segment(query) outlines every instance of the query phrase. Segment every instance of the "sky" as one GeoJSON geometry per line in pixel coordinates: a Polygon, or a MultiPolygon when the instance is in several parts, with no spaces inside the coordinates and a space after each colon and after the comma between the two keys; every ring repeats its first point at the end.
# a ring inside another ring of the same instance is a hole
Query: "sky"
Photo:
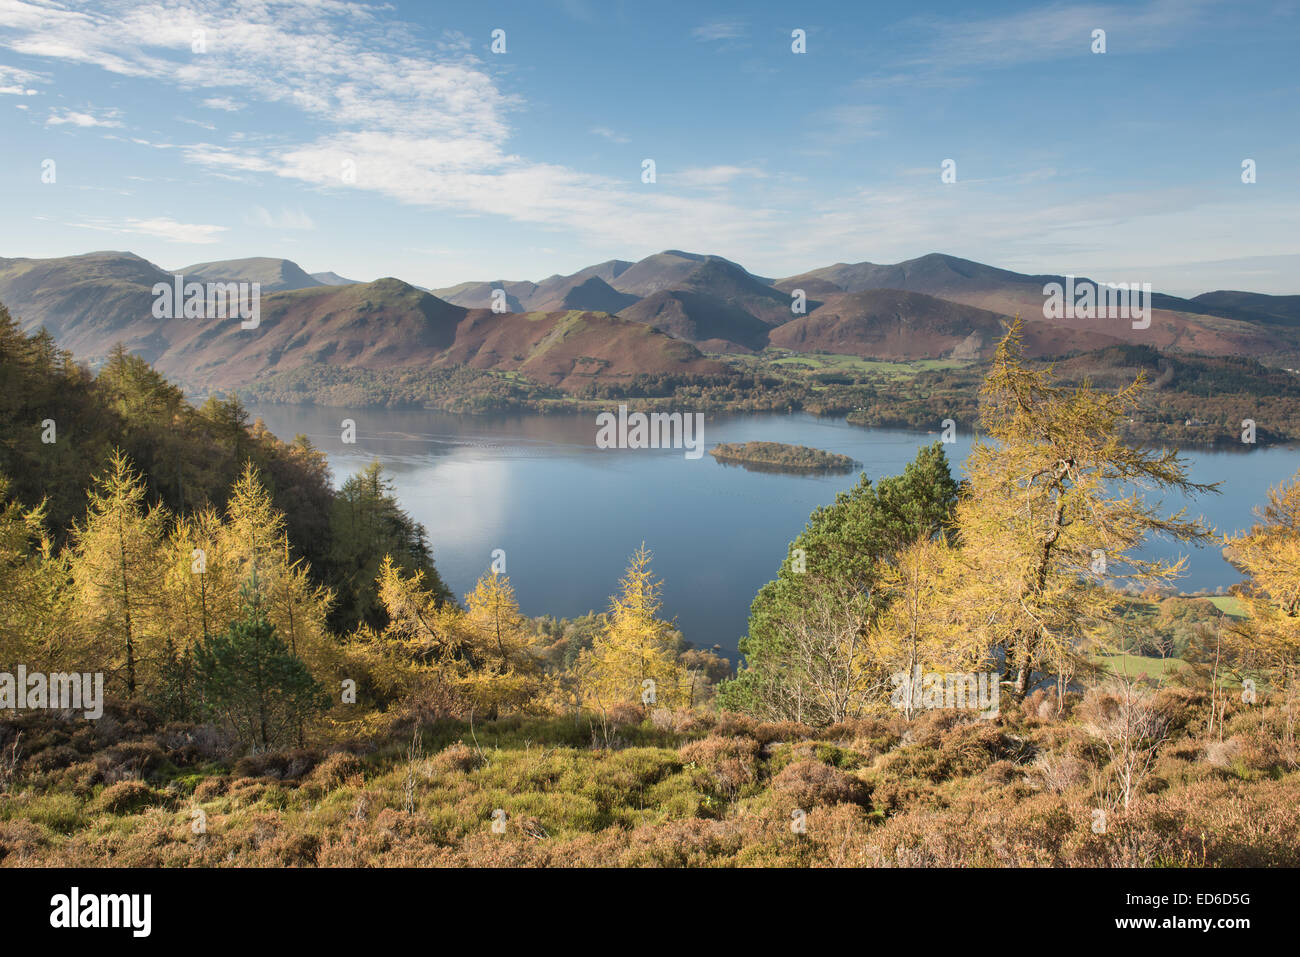
{"type": "Polygon", "coordinates": [[[165,3],[0,1],[0,257],[54,257],[104,249],[128,249],[172,271],[200,261],[270,255],[363,281],[391,275],[430,288],[471,280],[541,278],[612,258],[633,260],[669,248],[724,255],[762,276],[783,277],[836,262],[895,262],[938,251],[1024,272],[1084,274],[1186,296],[1219,288],[1300,294],[1300,3],[1178,0],[1126,3],[741,3],[556,0],[390,3],[169,0],[165,3]],[[1243,182],[1244,161],[1254,160],[1255,182],[1243,182]],[[795,53],[794,31],[803,31],[807,52],[795,53]]]}

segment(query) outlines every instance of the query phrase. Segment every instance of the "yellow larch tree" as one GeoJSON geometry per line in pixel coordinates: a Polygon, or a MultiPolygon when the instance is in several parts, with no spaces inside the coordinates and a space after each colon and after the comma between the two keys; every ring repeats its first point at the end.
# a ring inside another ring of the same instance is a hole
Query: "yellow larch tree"
{"type": "Polygon", "coordinates": [[[661,584],[654,579],[650,566],[652,554],[643,543],[632,556],[617,594],[612,597],[606,625],[594,639],[592,646],[580,655],[577,667],[583,701],[603,710],[618,702],[630,702],[652,707],[680,707],[688,702],[691,678],[678,663],[671,624],[659,618],[661,584]]]}
{"type": "Polygon", "coordinates": [[[1225,556],[1247,579],[1233,590],[1246,606],[1247,618],[1229,630],[1225,637],[1243,659],[1257,665],[1267,676],[1286,703],[1288,742],[1294,747],[1295,700],[1300,669],[1300,471],[1291,480],[1269,490],[1267,505],[1256,512],[1261,521],[1248,531],[1225,540],[1225,556]]]}
{"type": "Polygon", "coordinates": [[[504,711],[526,709],[531,703],[540,708],[547,686],[537,651],[538,632],[521,613],[510,582],[504,574],[490,571],[481,576],[472,591],[465,596],[464,631],[470,638],[473,669],[464,679],[466,693],[477,708],[490,718],[494,718],[504,711]]]}
{"type": "Polygon", "coordinates": [[[151,659],[158,650],[157,642],[167,630],[161,592],[164,559],[163,544],[168,517],[161,505],[148,506],[144,481],[121,450],[114,450],[106,469],[94,478],[85,519],[73,524],[71,570],[79,606],[79,620],[97,648],[92,654],[98,663],[96,668],[122,680],[126,697],[135,697],[142,662],[151,659]]]}
{"type": "MultiPolygon", "coordinates": [[[[215,560],[223,575],[250,586],[260,597],[269,619],[294,655],[302,659],[317,680],[329,688],[337,687],[340,650],[325,624],[333,597],[331,590],[312,581],[306,562],[292,557],[284,515],[274,506],[257,470],[250,461],[233,487],[227,503],[225,519],[216,538],[214,553],[208,556],[209,569],[215,560]]],[[[239,614],[237,588],[234,605],[222,609],[219,629],[223,629],[239,614]]]]}
{"type": "Polygon", "coordinates": [[[955,528],[966,560],[960,580],[965,591],[966,626],[1003,654],[1013,693],[1023,696],[1037,672],[1048,672],[1076,650],[1097,624],[1112,617],[1118,596],[1114,588],[1100,586],[1125,581],[1142,587],[1171,580],[1181,572],[1181,563],[1141,560],[1135,553],[1152,533],[1191,543],[1210,539],[1213,530],[1187,518],[1185,509],[1167,517],[1144,499],[1143,491],[1198,493],[1216,489],[1190,481],[1185,463],[1174,450],[1133,448],[1122,439],[1122,429],[1138,403],[1145,384],[1143,378],[1113,394],[1094,389],[1086,382],[1077,387],[1055,385],[1053,370],[1030,368],[1024,360],[1021,323],[1016,319],[1000,343],[981,392],[981,422],[986,435],[975,440],[967,464],[968,482],[956,510],[955,528]]]}

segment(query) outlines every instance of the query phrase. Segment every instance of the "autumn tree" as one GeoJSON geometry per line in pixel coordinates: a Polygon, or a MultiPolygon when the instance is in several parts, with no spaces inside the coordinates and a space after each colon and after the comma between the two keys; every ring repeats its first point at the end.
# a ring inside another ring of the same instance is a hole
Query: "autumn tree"
{"type": "Polygon", "coordinates": [[[1260,520],[1248,531],[1225,540],[1225,556],[1247,579],[1233,590],[1246,607],[1247,619],[1229,628],[1225,638],[1240,656],[1255,663],[1286,701],[1288,743],[1294,744],[1295,704],[1300,667],[1300,472],[1289,481],[1269,490],[1267,504],[1255,513],[1260,520]]]}
{"type": "MultiPolygon", "coordinates": [[[[909,688],[913,687],[918,668],[923,673],[967,672],[983,664],[989,650],[979,638],[961,627],[962,609],[954,604],[954,594],[960,594],[960,552],[942,538],[921,537],[902,550],[893,561],[886,563],[876,594],[884,609],[873,622],[865,655],[872,667],[889,676],[906,675],[909,688]]],[[[911,718],[914,706],[913,695],[903,695],[904,716],[911,718]]]]}
{"type": "Polygon", "coordinates": [[[121,450],[113,451],[106,469],[94,481],[85,518],[74,525],[71,571],[84,625],[98,640],[106,670],[122,675],[127,697],[135,697],[140,660],[152,650],[150,639],[160,634],[163,627],[159,620],[163,535],[168,516],[160,505],[147,506],[145,484],[121,450]]]}
{"type": "Polygon", "coordinates": [[[659,618],[661,583],[654,579],[650,565],[652,554],[643,543],[632,556],[617,594],[613,596],[604,627],[594,638],[592,646],[580,655],[577,665],[584,700],[603,710],[618,702],[631,702],[662,707],[680,707],[688,696],[689,677],[678,663],[675,634],[670,623],[659,618]]]}
{"type": "Polygon", "coordinates": [[[359,698],[362,694],[382,708],[400,700],[420,712],[441,718],[460,713],[464,703],[462,682],[472,667],[472,641],[463,625],[461,612],[455,605],[442,601],[437,590],[429,588],[422,570],[408,575],[389,557],[382,562],[376,580],[376,591],[387,621],[381,631],[362,623],[348,639],[347,655],[359,670],[357,678],[359,698]]]}
{"type": "Polygon", "coordinates": [[[160,600],[168,626],[156,660],[145,674],[146,694],[165,715],[180,720],[189,720],[194,710],[193,652],[197,645],[225,628],[238,614],[239,581],[232,563],[224,561],[220,546],[222,523],[215,510],[209,505],[193,515],[176,519],[164,545],[160,600]]]}
{"type": "Polygon", "coordinates": [[[549,685],[543,673],[538,633],[530,621],[522,615],[509,579],[502,573],[488,571],[481,576],[472,591],[465,596],[465,612],[460,622],[470,641],[470,651],[473,667],[465,681],[466,693],[486,716],[494,718],[503,711],[520,709],[531,705],[540,706],[549,685]]]}
{"type": "MultiPolygon", "coordinates": [[[[273,505],[272,496],[250,461],[231,491],[213,553],[207,555],[210,569],[215,563],[225,581],[245,581],[256,593],[264,612],[293,653],[303,660],[319,680],[333,680],[338,664],[338,647],[328,630],[327,619],[333,596],[329,589],[314,582],[305,561],[293,557],[283,513],[273,505]]],[[[230,588],[223,591],[225,604],[218,615],[224,626],[238,612],[230,588]]]]}
{"type": "Polygon", "coordinates": [[[66,624],[68,605],[66,563],[56,554],[45,525],[45,504],[30,509],[10,497],[8,480],[0,474],[0,670],[12,671],[14,665],[24,661],[30,668],[43,666],[53,669],[68,663],[75,653],[75,638],[66,624]]]}
{"type": "Polygon", "coordinates": [[[1216,489],[1190,481],[1185,463],[1175,451],[1129,447],[1119,433],[1142,397],[1144,377],[1111,395],[1084,385],[1069,388],[1054,384],[1052,371],[1029,368],[1024,361],[1022,326],[1017,319],[1000,343],[981,391],[983,434],[973,445],[967,464],[968,484],[957,507],[955,525],[966,559],[958,580],[958,601],[966,610],[965,625],[1001,654],[1015,694],[1023,696],[1036,673],[1049,672],[1100,624],[1111,617],[1118,598],[1114,589],[1101,586],[1123,580],[1144,587],[1176,578],[1183,564],[1141,560],[1135,553],[1153,533],[1194,544],[1207,540],[1212,531],[1187,517],[1185,508],[1168,517],[1144,499],[1144,490],[1193,494],[1216,489]]]}

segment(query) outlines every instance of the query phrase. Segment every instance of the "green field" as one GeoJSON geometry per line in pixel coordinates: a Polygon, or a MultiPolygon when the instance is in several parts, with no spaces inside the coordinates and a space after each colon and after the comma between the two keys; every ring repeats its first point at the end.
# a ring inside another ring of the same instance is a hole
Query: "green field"
{"type": "Polygon", "coordinates": [[[1156,679],[1170,676],[1186,664],[1179,658],[1163,658],[1122,653],[1120,654],[1103,654],[1096,656],[1096,661],[1106,667],[1112,674],[1129,677],[1136,677],[1143,674],[1156,679]]]}
{"type": "Polygon", "coordinates": [[[964,368],[972,364],[966,360],[934,359],[907,361],[893,361],[838,354],[778,354],[774,356],[770,353],[763,356],[771,366],[787,371],[804,370],[812,372],[842,372],[896,379],[911,379],[920,372],[964,368]]]}
{"type": "Polygon", "coordinates": [[[1241,618],[1246,617],[1246,608],[1239,598],[1232,596],[1214,596],[1208,598],[1219,610],[1230,617],[1241,618]]]}

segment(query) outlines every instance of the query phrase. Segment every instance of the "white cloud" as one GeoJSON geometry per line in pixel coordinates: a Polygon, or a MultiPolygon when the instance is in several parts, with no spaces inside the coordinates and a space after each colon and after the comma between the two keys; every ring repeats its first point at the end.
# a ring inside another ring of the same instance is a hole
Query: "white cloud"
{"type": "Polygon", "coordinates": [[[32,84],[44,80],[43,76],[29,71],[0,64],[0,95],[31,96],[38,95],[39,90],[32,88],[32,84]]]}
{"type": "Polygon", "coordinates": [[[741,177],[765,178],[766,174],[761,170],[749,167],[730,165],[719,165],[710,167],[695,167],[667,173],[663,179],[671,184],[692,187],[714,187],[726,185],[741,177]]]}
{"type": "Polygon", "coordinates": [[[211,97],[203,100],[201,104],[208,108],[221,110],[229,112],[236,112],[244,108],[246,104],[235,100],[229,97],[211,97]]]}
{"type": "Polygon", "coordinates": [[[90,113],[67,110],[56,110],[52,109],[44,125],[50,126],[69,125],[83,128],[98,127],[121,127],[122,123],[116,118],[120,115],[119,111],[110,110],[100,117],[90,113]]]}
{"type": "Polygon", "coordinates": [[[66,225],[106,232],[153,237],[186,244],[206,244],[219,242],[218,234],[225,231],[226,227],[214,225],[181,223],[165,217],[146,219],[129,218],[118,222],[101,220],[67,223],[66,225]]]}

